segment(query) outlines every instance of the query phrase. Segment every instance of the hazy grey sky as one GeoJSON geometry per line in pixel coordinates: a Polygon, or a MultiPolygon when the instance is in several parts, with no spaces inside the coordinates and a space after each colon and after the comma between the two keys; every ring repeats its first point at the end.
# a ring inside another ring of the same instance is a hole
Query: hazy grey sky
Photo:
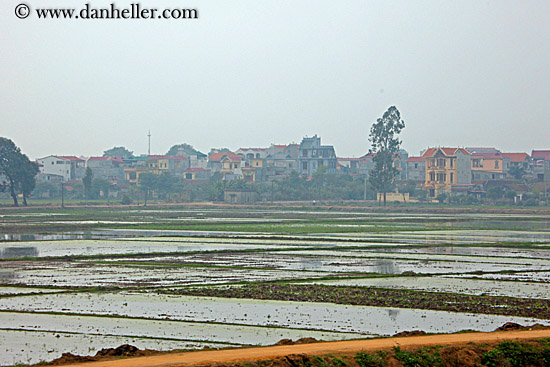
{"type": "MultiPolygon", "coordinates": [[[[407,126],[402,134],[403,147],[415,156],[426,146],[495,146],[507,152],[550,148],[550,120],[547,112],[550,100],[550,0],[477,0],[432,1],[222,0],[185,1],[137,0],[144,7],[190,7],[199,9],[199,20],[40,20],[32,15],[23,21],[15,17],[13,8],[23,0],[3,0],[0,5],[0,136],[10,137],[32,159],[52,154],[99,155],[108,148],[123,145],[138,154],[147,152],[147,130],[152,134],[152,153],[165,153],[171,145],[186,142],[207,153],[211,147],[261,147],[300,141],[304,136],[321,135],[323,143],[334,145],[338,156],[359,156],[367,152],[369,127],[391,104],[398,107],[407,126]]],[[[82,7],[86,2],[103,7],[112,1],[76,0],[24,0],[31,7],[82,7]]],[[[119,9],[133,1],[114,1],[119,9]]]]}

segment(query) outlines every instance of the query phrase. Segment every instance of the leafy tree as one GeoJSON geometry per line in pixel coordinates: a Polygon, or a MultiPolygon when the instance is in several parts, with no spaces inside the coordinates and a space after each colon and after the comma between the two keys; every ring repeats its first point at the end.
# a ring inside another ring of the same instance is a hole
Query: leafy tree
{"type": "Polygon", "coordinates": [[[140,190],[144,192],[144,206],[147,206],[147,202],[149,195],[150,191],[153,191],[156,187],[158,179],[158,176],[152,173],[143,173],[139,175],[138,183],[140,190]]]}
{"type": "Polygon", "coordinates": [[[443,192],[441,192],[437,195],[436,200],[440,203],[444,203],[446,199],[447,201],[448,196],[447,193],[443,192]]]}
{"type": "Polygon", "coordinates": [[[110,149],[104,151],[103,156],[106,157],[121,157],[125,159],[133,157],[133,152],[121,146],[122,147],[114,147],[110,149]]]}
{"type": "Polygon", "coordinates": [[[509,168],[508,173],[513,177],[518,180],[520,180],[523,176],[525,174],[525,170],[522,168],[517,166],[513,166],[509,168]]]}
{"type": "Polygon", "coordinates": [[[513,201],[517,195],[516,191],[512,190],[508,190],[504,193],[504,197],[513,201]]]}
{"type": "Polygon", "coordinates": [[[100,178],[96,179],[93,179],[91,190],[91,197],[95,199],[104,196],[102,197],[107,197],[109,196],[109,192],[111,188],[111,183],[107,180],[100,178]]]}
{"type": "Polygon", "coordinates": [[[178,155],[178,150],[181,149],[193,152],[199,152],[191,145],[186,143],[182,143],[182,144],[173,145],[168,151],[166,154],[167,155],[178,155]]]}
{"type": "Polygon", "coordinates": [[[211,149],[208,155],[210,155],[214,153],[231,153],[232,151],[227,148],[211,148],[211,149]]]}
{"type": "Polygon", "coordinates": [[[504,191],[503,187],[499,186],[494,186],[496,187],[490,187],[487,191],[487,197],[493,200],[499,199],[503,197],[504,191]]]}
{"type": "Polygon", "coordinates": [[[82,180],[84,187],[85,197],[87,201],[90,197],[90,195],[92,190],[93,176],[93,172],[91,168],[87,166],[85,173],[85,175],[82,180]]]}
{"type": "Polygon", "coordinates": [[[15,206],[19,205],[17,197],[18,193],[23,193],[24,204],[26,205],[26,196],[28,196],[34,187],[35,183],[33,182],[38,171],[38,167],[36,163],[30,161],[26,155],[22,153],[20,149],[9,138],[0,137],[0,175],[4,177],[6,181],[3,185],[8,189],[9,193],[13,200],[15,206]]]}
{"type": "Polygon", "coordinates": [[[24,161],[20,178],[20,186],[21,192],[23,196],[23,204],[27,207],[27,199],[31,194],[35,188],[36,184],[35,176],[39,173],[39,168],[37,162],[32,162],[24,155],[24,161]]]}
{"type": "Polygon", "coordinates": [[[375,165],[374,169],[369,172],[369,181],[375,190],[383,193],[384,207],[386,204],[386,194],[395,182],[395,178],[399,171],[393,165],[393,159],[395,154],[399,152],[401,142],[397,136],[405,126],[404,122],[401,118],[400,113],[395,106],[391,106],[371,127],[369,138],[371,145],[370,153],[374,153],[373,161],[375,165]]]}
{"type": "Polygon", "coordinates": [[[158,192],[162,194],[165,199],[169,193],[173,192],[178,182],[177,178],[168,172],[163,172],[161,175],[157,176],[157,179],[155,185],[155,189],[159,191],[158,192]]]}

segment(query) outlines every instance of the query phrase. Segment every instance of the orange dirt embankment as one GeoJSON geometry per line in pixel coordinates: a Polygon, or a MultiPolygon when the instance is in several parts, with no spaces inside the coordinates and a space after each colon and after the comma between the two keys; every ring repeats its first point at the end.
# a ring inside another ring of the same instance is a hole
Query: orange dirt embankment
{"type": "Polygon", "coordinates": [[[304,344],[290,345],[280,345],[265,347],[242,348],[214,351],[201,351],[182,353],[173,353],[143,357],[94,362],[69,365],[64,366],[85,367],[151,367],[158,366],[168,367],[187,366],[218,363],[231,363],[262,360],[270,360],[294,354],[317,355],[332,354],[336,355],[353,354],[362,351],[371,351],[389,349],[398,346],[402,348],[410,348],[435,345],[457,345],[471,343],[493,343],[508,340],[522,340],[550,338],[550,328],[541,330],[513,331],[501,331],[485,333],[478,332],[474,333],[467,333],[386,338],[304,344]]]}

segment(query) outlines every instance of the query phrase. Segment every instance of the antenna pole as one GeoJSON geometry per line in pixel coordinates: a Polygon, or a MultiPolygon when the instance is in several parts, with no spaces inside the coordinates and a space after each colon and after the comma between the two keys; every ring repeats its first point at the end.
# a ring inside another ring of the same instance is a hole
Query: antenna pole
{"type": "Polygon", "coordinates": [[[151,145],[151,134],[149,129],[148,136],[148,155],[152,154],[151,153],[150,149],[151,145]]]}

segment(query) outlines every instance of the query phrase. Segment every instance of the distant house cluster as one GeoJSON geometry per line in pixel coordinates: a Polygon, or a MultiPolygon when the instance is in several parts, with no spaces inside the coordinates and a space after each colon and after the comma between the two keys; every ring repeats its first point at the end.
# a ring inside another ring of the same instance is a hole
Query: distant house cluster
{"type": "MultiPolygon", "coordinates": [[[[138,185],[142,174],[151,173],[159,175],[168,173],[182,181],[196,185],[208,180],[214,175],[225,181],[242,180],[248,183],[264,183],[283,179],[294,173],[304,176],[311,176],[320,171],[325,173],[368,177],[370,171],[374,169],[374,154],[369,153],[357,158],[337,157],[335,149],[332,145],[321,145],[321,137],[316,136],[303,138],[300,144],[273,145],[263,148],[241,148],[233,152],[225,151],[213,152],[208,155],[192,149],[179,149],[176,155],[145,155],[127,158],[117,157],[81,157],[61,155],[51,155],[37,160],[40,170],[38,181],[57,183],[83,180],[87,168],[91,168],[95,178],[100,178],[120,186],[138,185]]],[[[533,150],[530,155],[523,152],[504,153],[495,148],[477,147],[432,147],[425,149],[420,156],[411,156],[403,149],[394,155],[393,166],[399,171],[396,180],[405,181],[427,192],[428,197],[435,198],[442,193],[453,194],[469,193],[474,194],[481,192],[489,185],[499,182],[518,189],[517,177],[519,173],[533,182],[550,183],[550,150],[533,150]]],[[[231,201],[246,196],[242,193],[231,196],[231,201]]]]}

